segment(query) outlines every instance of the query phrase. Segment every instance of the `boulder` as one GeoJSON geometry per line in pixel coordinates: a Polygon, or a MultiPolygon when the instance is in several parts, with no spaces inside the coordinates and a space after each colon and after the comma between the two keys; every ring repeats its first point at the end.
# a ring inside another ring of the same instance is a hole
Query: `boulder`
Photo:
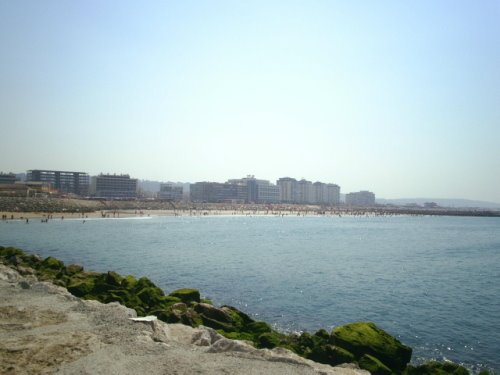
{"type": "Polygon", "coordinates": [[[150,287],[156,287],[156,285],[150,280],[146,277],[141,277],[133,287],[135,291],[139,291],[145,288],[150,287]]]}
{"type": "Polygon", "coordinates": [[[85,278],[87,279],[82,279],[70,280],[69,284],[67,287],[68,291],[74,295],[78,297],[83,297],[88,295],[92,293],[95,283],[94,285],[94,280],[91,278],[85,278]]]}
{"type": "Polygon", "coordinates": [[[334,345],[339,346],[354,354],[355,358],[359,360],[366,354],[367,354],[377,359],[394,372],[400,372],[404,370],[411,358],[412,350],[410,347],[404,345],[398,340],[371,322],[357,322],[342,326],[334,329],[331,335],[331,341],[334,345]]]}
{"type": "Polygon", "coordinates": [[[208,318],[221,322],[227,323],[231,323],[231,316],[225,311],[221,309],[205,303],[199,303],[195,305],[194,310],[201,315],[208,318]]]}
{"type": "Polygon", "coordinates": [[[198,290],[194,289],[191,289],[185,288],[183,289],[179,289],[169,294],[170,296],[179,298],[182,302],[189,304],[191,302],[195,302],[199,303],[200,301],[200,294],[198,290]]]}
{"type": "Polygon", "coordinates": [[[73,275],[84,271],[84,269],[82,266],[74,264],[73,264],[66,266],[66,273],[69,275],[73,275]]]}
{"type": "Polygon", "coordinates": [[[431,361],[419,366],[408,366],[403,374],[406,375],[468,375],[469,371],[462,366],[459,365],[452,362],[443,362],[431,361]]]}
{"type": "Polygon", "coordinates": [[[137,279],[133,276],[132,275],[128,275],[124,277],[121,282],[121,286],[127,289],[131,289],[134,288],[137,283],[137,279]]]}
{"type": "Polygon", "coordinates": [[[105,279],[106,283],[115,287],[120,287],[123,278],[118,274],[117,273],[112,271],[108,271],[105,277],[105,279]]]}
{"type": "Polygon", "coordinates": [[[64,263],[61,261],[53,257],[50,256],[46,258],[41,262],[41,267],[44,268],[55,270],[59,270],[64,267],[64,263]]]}
{"type": "Polygon", "coordinates": [[[334,366],[339,365],[345,363],[350,363],[355,360],[354,355],[346,350],[336,346],[329,344],[323,345],[313,346],[307,358],[320,363],[328,364],[334,366]]]}
{"type": "Polygon", "coordinates": [[[279,334],[275,332],[267,332],[258,336],[257,340],[257,344],[259,348],[266,348],[271,349],[276,347],[280,345],[281,343],[281,339],[279,334]]]}
{"type": "Polygon", "coordinates": [[[364,354],[358,362],[360,368],[367,371],[370,371],[370,374],[375,375],[390,375],[394,373],[386,366],[376,358],[368,354],[364,354]]]}
{"type": "Polygon", "coordinates": [[[146,287],[137,293],[137,297],[145,304],[151,307],[152,307],[161,303],[162,301],[162,297],[164,297],[164,291],[157,287],[146,287]]]}
{"type": "Polygon", "coordinates": [[[240,327],[242,327],[251,323],[255,321],[246,314],[234,307],[226,305],[224,305],[220,308],[223,310],[231,316],[231,319],[234,324],[240,327]]]}

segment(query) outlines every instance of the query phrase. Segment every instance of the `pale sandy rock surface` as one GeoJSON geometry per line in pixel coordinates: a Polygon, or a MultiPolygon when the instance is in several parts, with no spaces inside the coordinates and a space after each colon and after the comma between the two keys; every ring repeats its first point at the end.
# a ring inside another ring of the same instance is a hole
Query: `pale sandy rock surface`
{"type": "Polygon", "coordinates": [[[0,374],[7,374],[222,374],[313,374],[366,375],[367,371],[346,367],[331,367],[306,360],[284,349],[258,350],[246,343],[227,339],[208,328],[194,328],[176,324],[168,325],[160,321],[136,322],[129,319],[136,316],[134,311],[116,303],[104,304],[94,301],[83,301],[68,293],[66,289],[44,282],[39,282],[33,277],[24,278],[10,268],[0,265],[0,374]]]}

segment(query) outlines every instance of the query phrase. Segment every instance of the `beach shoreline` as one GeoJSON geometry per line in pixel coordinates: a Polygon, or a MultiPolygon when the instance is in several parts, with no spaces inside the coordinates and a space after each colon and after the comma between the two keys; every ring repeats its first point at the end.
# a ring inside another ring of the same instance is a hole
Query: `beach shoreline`
{"type": "Polygon", "coordinates": [[[93,218],[117,218],[169,216],[301,216],[326,216],[347,217],[374,216],[399,216],[403,215],[422,216],[465,216],[488,217],[500,217],[500,210],[492,210],[465,208],[446,208],[442,207],[434,208],[386,206],[363,207],[342,205],[338,206],[301,205],[295,204],[244,204],[176,202],[153,200],[135,200],[125,201],[113,200],[107,201],[87,199],[63,198],[28,198],[0,197],[0,217],[4,220],[16,220],[37,219],[44,220],[74,218],[80,219],[93,218]]]}

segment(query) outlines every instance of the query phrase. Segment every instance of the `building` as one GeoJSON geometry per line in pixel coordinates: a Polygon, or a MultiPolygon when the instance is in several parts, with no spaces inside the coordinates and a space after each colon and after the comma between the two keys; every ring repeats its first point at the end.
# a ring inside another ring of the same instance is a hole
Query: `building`
{"type": "Polygon", "coordinates": [[[0,175],[0,184],[15,184],[16,180],[16,175],[13,173],[5,173],[1,172],[0,175]]]}
{"type": "Polygon", "coordinates": [[[207,202],[214,203],[223,201],[224,191],[223,192],[224,184],[215,182],[197,182],[190,185],[190,200],[193,202],[207,202]]]}
{"type": "Polygon", "coordinates": [[[280,202],[280,188],[275,185],[270,183],[270,181],[257,179],[252,175],[249,175],[245,178],[239,179],[232,179],[227,181],[227,184],[232,185],[242,186],[246,191],[245,203],[276,203],[280,202]]]}
{"type": "Polygon", "coordinates": [[[99,198],[116,199],[131,199],[137,197],[137,192],[138,180],[130,178],[129,174],[123,174],[119,175],[113,174],[101,174],[98,176],[93,176],[91,182],[90,190],[92,196],[99,198]]]}
{"type": "Polygon", "coordinates": [[[272,184],[268,181],[265,183],[261,183],[257,184],[257,196],[256,203],[280,203],[280,188],[276,185],[272,184]]]}
{"type": "Polygon", "coordinates": [[[281,177],[283,178],[278,179],[276,184],[279,188],[280,194],[280,201],[284,203],[296,203],[298,200],[297,195],[298,197],[298,184],[296,178],[285,177],[281,177]]]}
{"type": "Polygon", "coordinates": [[[177,186],[171,183],[161,183],[160,186],[160,190],[158,194],[158,198],[161,199],[175,201],[181,201],[183,198],[183,187],[181,186],[177,186]]]}
{"type": "Polygon", "coordinates": [[[314,192],[312,182],[304,179],[298,181],[298,198],[297,203],[304,204],[309,204],[314,203],[314,192]]]}
{"type": "Polygon", "coordinates": [[[280,190],[280,201],[284,203],[310,204],[325,205],[338,205],[340,202],[340,187],[335,184],[319,182],[319,181],[313,183],[304,179],[297,181],[296,179],[288,177],[284,177],[277,180],[277,184],[280,190]]]}
{"type": "Polygon", "coordinates": [[[362,191],[358,192],[354,192],[347,194],[346,195],[346,203],[347,205],[358,206],[374,206],[375,204],[375,194],[371,192],[367,191],[362,191]]]}
{"type": "Polygon", "coordinates": [[[326,184],[326,192],[327,196],[326,200],[326,204],[331,205],[339,205],[340,203],[340,186],[336,184],[326,184]]]}
{"type": "Polygon", "coordinates": [[[246,178],[229,180],[225,183],[209,182],[198,182],[190,185],[190,200],[193,202],[203,202],[218,203],[222,202],[231,203],[278,203],[280,200],[280,194],[279,187],[266,180],[259,180],[252,176],[247,176],[246,178]]]}
{"type": "Polygon", "coordinates": [[[50,192],[48,187],[43,185],[41,182],[22,182],[18,181],[15,183],[4,183],[0,184],[0,196],[17,197],[32,197],[47,196],[50,192]]]}
{"type": "Polygon", "coordinates": [[[89,191],[89,175],[84,172],[61,171],[47,170],[35,170],[27,170],[27,182],[40,182],[50,188],[48,189],[54,189],[61,193],[70,193],[78,195],[87,195],[89,191]]]}
{"type": "Polygon", "coordinates": [[[326,184],[318,181],[318,182],[313,183],[313,203],[320,205],[324,205],[328,203],[327,185],[326,184]]]}

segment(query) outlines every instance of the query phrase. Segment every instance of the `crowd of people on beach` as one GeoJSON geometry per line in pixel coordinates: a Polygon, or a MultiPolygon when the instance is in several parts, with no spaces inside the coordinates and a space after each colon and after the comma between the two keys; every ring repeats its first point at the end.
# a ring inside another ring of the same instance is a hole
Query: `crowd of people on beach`
{"type": "Polygon", "coordinates": [[[383,206],[365,207],[340,205],[336,206],[325,206],[286,204],[241,204],[219,203],[168,202],[160,201],[93,201],[73,199],[49,198],[12,198],[0,197],[0,211],[3,221],[14,220],[26,220],[26,218],[40,218],[43,222],[47,222],[56,216],[64,220],[65,215],[72,218],[86,219],[90,216],[96,218],[115,218],[153,216],[197,216],[220,215],[259,216],[316,216],[339,217],[347,216],[352,217],[387,217],[399,215],[410,215],[414,216],[429,215],[472,216],[500,216],[500,211],[445,208],[428,209],[393,206],[383,206]]]}

